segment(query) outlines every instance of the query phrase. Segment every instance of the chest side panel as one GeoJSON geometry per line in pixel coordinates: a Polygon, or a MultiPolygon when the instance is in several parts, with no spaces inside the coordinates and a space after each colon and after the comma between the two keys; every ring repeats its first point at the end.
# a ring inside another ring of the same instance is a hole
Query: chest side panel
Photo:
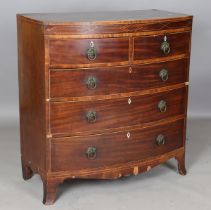
{"type": "Polygon", "coordinates": [[[45,171],[46,167],[46,117],[45,96],[46,92],[45,79],[45,58],[43,28],[42,26],[24,20],[19,16],[17,17],[18,31],[18,56],[19,78],[19,92],[20,114],[20,123],[21,143],[21,147],[22,159],[25,164],[30,166],[35,170],[45,171]]]}

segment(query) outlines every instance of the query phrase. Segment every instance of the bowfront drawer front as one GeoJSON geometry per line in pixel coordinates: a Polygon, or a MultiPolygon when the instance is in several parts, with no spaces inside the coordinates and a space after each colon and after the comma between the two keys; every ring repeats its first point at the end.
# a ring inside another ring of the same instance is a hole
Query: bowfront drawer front
{"type": "Polygon", "coordinates": [[[143,96],[135,96],[126,98],[91,101],[71,102],[52,102],[50,105],[50,116],[51,132],[54,134],[63,134],[72,135],[83,132],[94,133],[105,130],[110,129],[128,126],[130,126],[153,121],[160,120],[182,114],[185,112],[186,88],[181,88],[176,90],[166,92],[143,96]]]}
{"type": "Polygon", "coordinates": [[[114,65],[117,63],[128,64],[129,56],[129,38],[105,38],[100,39],[49,39],[49,47],[50,67],[58,67],[64,68],[69,67],[71,68],[76,67],[89,67],[97,65],[100,66],[114,65]]]}
{"type": "Polygon", "coordinates": [[[123,93],[138,91],[144,90],[152,88],[156,88],[187,82],[188,59],[181,59],[183,60],[170,61],[156,64],[138,65],[130,67],[118,67],[96,68],[92,69],[56,70],[51,70],[50,75],[51,98],[74,97],[92,96],[99,95],[105,95],[123,93]]]}
{"type": "Polygon", "coordinates": [[[134,60],[154,59],[179,55],[184,54],[190,55],[189,54],[190,36],[191,36],[190,32],[186,32],[184,33],[169,34],[163,35],[145,36],[135,37],[134,40],[134,60]]]}
{"type": "Polygon", "coordinates": [[[53,172],[94,168],[122,164],[133,161],[141,160],[168,152],[176,149],[182,146],[183,138],[183,131],[184,123],[182,120],[169,124],[165,124],[158,126],[143,129],[131,130],[116,133],[97,135],[83,137],[63,138],[52,139],[51,163],[53,172]]]}

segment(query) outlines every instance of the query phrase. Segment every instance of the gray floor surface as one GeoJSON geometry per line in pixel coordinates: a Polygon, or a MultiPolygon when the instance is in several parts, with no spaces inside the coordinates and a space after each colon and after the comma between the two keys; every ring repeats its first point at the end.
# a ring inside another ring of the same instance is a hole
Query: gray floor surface
{"type": "Polygon", "coordinates": [[[38,175],[27,181],[22,181],[21,171],[19,145],[19,132],[17,124],[0,124],[0,167],[1,171],[0,188],[0,210],[40,210],[44,209],[75,210],[140,210],[138,209],[150,210],[211,210],[211,119],[193,119],[188,121],[187,144],[186,166],[188,173],[186,176],[181,176],[177,173],[176,166],[176,161],[172,159],[165,164],[155,167],[151,171],[139,175],[112,181],[88,180],[78,181],[80,180],[68,181],[60,186],[59,194],[59,198],[53,206],[45,206],[41,203],[42,197],[42,183],[38,175]]]}

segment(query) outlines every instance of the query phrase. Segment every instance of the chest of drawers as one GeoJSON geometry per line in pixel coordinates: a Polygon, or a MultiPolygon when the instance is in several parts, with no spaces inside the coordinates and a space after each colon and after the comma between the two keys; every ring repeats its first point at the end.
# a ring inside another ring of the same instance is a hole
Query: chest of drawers
{"type": "Polygon", "coordinates": [[[35,172],[39,174],[43,182],[44,192],[43,203],[52,204],[55,200],[58,186],[66,179],[114,179],[130,175],[136,175],[173,158],[177,160],[179,173],[183,175],[186,173],[185,166],[185,143],[190,47],[192,24],[192,16],[155,10],[135,11],[94,13],[50,14],[31,14],[17,15],[18,33],[19,77],[21,152],[23,179],[30,179],[35,172]]]}

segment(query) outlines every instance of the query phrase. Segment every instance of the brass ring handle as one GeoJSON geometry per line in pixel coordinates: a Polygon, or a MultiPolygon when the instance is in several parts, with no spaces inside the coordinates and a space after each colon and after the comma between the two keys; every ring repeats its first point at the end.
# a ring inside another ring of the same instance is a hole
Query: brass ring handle
{"type": "Polygon", "coordinates": [[[160,69],[159,76],[160,77],[162,81],[167,81],[168,79],[168,71],[166,69],[162,69],[161,71],[160,69]]]}
{"type": "Polygon", "coordinates": [[[88,89],[95,89],[97,85],[96,82],[96,78],[94,77],[90,77],[92,76],[88,77],[87,82],[86,80],[86,85],[88,89]]]}
{"type": "Polygon", "coordinates": [[[170,47],[170,43],[166,41],[164,41],[161,45],[161,51],[162,51],[164,55],[168,55],[170,52],[171,51],[170,47]]]}
{"type": "Polygon", "coordinates": [[[87,50],[87,58],[90,60],[95,60],[97,56],[97,51],[95,47],[94,48],[94,43],[92,40],[90,43],[90,46],[87,50]]]}
{"type": "Polygon", "coordinates": [[[163,134],[159,134],[156,138],[156,143],[158,146],[166,144],[165,143],[165,136],[163,134]]]}
{"type": "Polygon", "coordinates": [[[97,149],[94,147],[88,147],[86,151],[86,154],[87,158],[92,160],[96,158],[97,156],[97,149]]]}
{"type": "Polygon", "coordinates": [[[88,111],[86,115],[87,121],[90,123],[94,123],[96,121],[97,117],[96,112],[94,111],[88,111]]]}
{"type": "Polygon", "coordinates": [[[159,100],[158,106],[158,110],[159,108],[160,112],[166,112],[167,108],[167,104],[166,101],[162,100],[160,102],[159,100]]]}

